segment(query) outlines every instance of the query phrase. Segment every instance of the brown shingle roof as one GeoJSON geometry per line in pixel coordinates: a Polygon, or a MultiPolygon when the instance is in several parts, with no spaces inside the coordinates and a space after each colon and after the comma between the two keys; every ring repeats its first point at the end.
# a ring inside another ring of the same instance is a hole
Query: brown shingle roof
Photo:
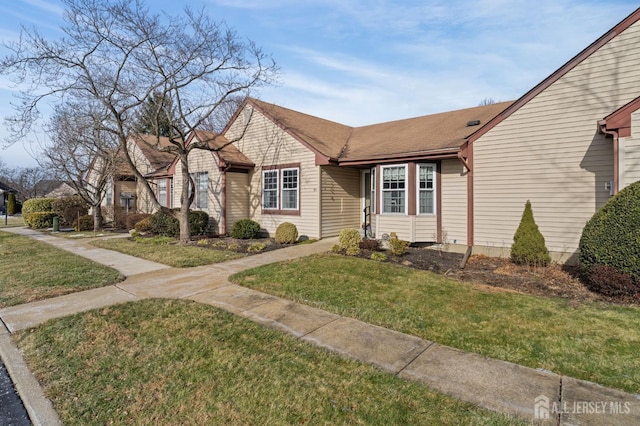
{"type": "Polygon", "coordinates": [[[469,121],[480,120],[480,127],[507,108],[513,102],[504,102],[460,110],[353,128],[348,126],[256,100],[251,98],[250,102],[284,129],[314,150],[325,156],[341,162],[362,161],[405,156],[409,154],[426,155],[443,150],[457,150],[473,132],[477,130],[479,126],[466,126],[469,121]]]}
{"type": "Polygon", "coordinates": [[[353,128],[345,125],[327,120],[254,99],[249,100],[265,114],[270,117],[285,130],[301,141],[325,156],[332,158],[338,158],[345,144],[352,132],[353,128]]]}
{"type": "Polygon", "coordinates": [[[230,165],[253,167],[254,163],[248,158],[233,144],[224,136],[210,131],[196,130],[194,135],[200,142],[207,142],[209,147],[214,150],[219,157],[226,163],[230,165]]]}
{"type": "Polygon", "coordinates": [[[138,147],[149,162],[152,170],[156,171],[160,169],[167,168],[172,163],[175,158],[175,154],[168,152],[158,151],[155,147],[167,147],[172,145],[168,137],[142,134],[137,134],[132,136],[132,140],[136,143],[138,147]]]}

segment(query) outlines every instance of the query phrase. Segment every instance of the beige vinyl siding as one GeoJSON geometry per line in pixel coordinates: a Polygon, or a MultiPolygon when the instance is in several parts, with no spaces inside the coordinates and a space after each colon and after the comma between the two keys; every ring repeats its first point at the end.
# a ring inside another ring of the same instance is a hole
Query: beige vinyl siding
{"type": "Polygon", "coordinates": [[[437,241],[437,219],[435,215],[420,215],[416,216],[410,216],[414,230],[413,237],[408,241],[415,242],[433,242],[437,241]]]}
{"type": "Polygon", "coordinates": [[[315,154],[255,109],[252,115],[250,106],[240,113],[224,135],[230,140],[238,139],[244,133],[243,137],[236,143],[237,148],[255,164],[254,170],[250,173],[249,196],[249,217],[261,224],[262,228],[272,236],[280,223],[289,222],[297,226],[299,234],[312,238],[319,238],[321,233],[320,228],[320,211],[319,206],[320,192],[320,174],[318,168],[315,164],[315,154]],[[299,180],[299,215],[262,214],[262,172],[263,166],[273,166],[293,164],[300,163],[299,180]],[[245,130],[245,119],[248,123],[245,130]]]}
{"type": "Polygon", "coordinates": [[[359,229],[363,218],[361,214],[361,203],[360,170],[356,169],[342,168],[331,166],[323,166],[321,169],[321,202],[322,210],[321,214],[322,226],[322,237],[337,236],[341,230],[347,228],[354,228],[359,229]]]}
{"type": "Polygon", "coordinates": [[[531,200],[535,219],[551,251],[575,252],[584,224],[610,197],[604,185],[613,178],[613,142],[597,132],[596,122],[636,97],[640,90],[640,42],[640,26],[635,24],[589,57],[474,143],[474,183],[475,245],[501,247],[510,247],[526,201],[531,200]]]}
{"type": "MultiPolygon", "coordinates": [[[[222,205],[223,200],[222,187],[222,177],[218,165],[218,159],[216,154],[210,151],[197,149],[190,152],[189,157],[189,174],[195,174],[199,172],[208,172],[208,192],[207,207],[203,209],[196,209],[195,204],[192,207],[193,210],[205,210],[210,217],[210,223],[212,232],[219,233],[223,210],[222,205]]],[[[183,182],[182,175],[182,166],[179,160],[176,164],[174,176],[174,198],[173,205],[177,208],[181,207],[181,195],[183,186],[188,184],[188,182],[183,182]]]]}
{"type": "Polygon", "coordinates": [[[624,147],[623,162],[621,169],[624,173],[624,176],[620,183],[620,189],[627,185],[640,180],[640,111],[639,111],[632,114],[632,121],[631,125],[632,133],[631,137],[625,139],[620,145],[624,147]]]}
{"type": "Polygon", "coordinates": [[[456,159],[454,160],[443,160],[441,163],[441,211],[436,213],[441,214],[442,222],[442,238],[444,243],[463,244],[467,244],[467,177],[466,170],[460,161],[456,159]]]}
{"type": "Polygon", "coordinates": [[[238,220],[249,218],[249,175],[246,173],[235,173],[227,172],[227,206],[226,217],[227,221],[226,232],[230,232],[232,224],[238,220]]]}
{"type": "Polygon", "coordinates": [[[398,238],[404,240],[413,242],[415,241],[413,237],[415,232],[415,216],[410,216],[403,214],[381,214],[377,215],[376,214],[377,220],[376,232],[377,238],[381,238],[383,234],[391,235],[391,233],[395,232],[398,238]]]}

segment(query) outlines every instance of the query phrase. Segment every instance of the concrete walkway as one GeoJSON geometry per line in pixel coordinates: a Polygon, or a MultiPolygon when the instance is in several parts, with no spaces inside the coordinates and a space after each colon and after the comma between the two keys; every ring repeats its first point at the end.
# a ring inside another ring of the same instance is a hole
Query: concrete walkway
{"type": "MultiPolygon", "coordinates": [[[[229,283],[228,278],[232,273],[262,265],[328,251],[336,239],[327,239],[312,244],[295,246],[214,265],[185,269],[176,269],[144,264],[144,273],[124,274],[129,277],[118,285],[100,288],[0,310],[0,317],[6,326],[4,336],[0,328],[0,355],[5,362],[32,419],[51,415],[46,400],[27,401],[4,353],[16,351],[9,338],[9,333],[35,326],[49,319],[114,304],[154,297],[187,299],[219,307],[252,320],[284,331],[305,341],[371,364],[404,378],[417,381],[434,389],[491,410],[510,414],[542,424],[583,425],[640,425],[640,396],[626,393],[588,382],[477,355],[317,309],[229,283]],[[38,410],[30,409],[31,404],[40,404],[38,410]]],[[[93,259],[106,264],[116,264],[123,255],[104,250],[93,259]]],[[[62,247],[81,255],[86,251],[86,243],[66,240],[62,247]]],[[[124,262],[136,265],[140,259],[124,262]]],[[[54,424],[49,421],[40,424],[54,424]]]]}

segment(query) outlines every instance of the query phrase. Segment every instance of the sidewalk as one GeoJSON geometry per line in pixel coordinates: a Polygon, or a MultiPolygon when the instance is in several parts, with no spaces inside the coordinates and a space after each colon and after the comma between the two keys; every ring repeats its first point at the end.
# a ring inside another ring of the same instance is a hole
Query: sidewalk
{"type": "MultiPolygon", "coordinates": [[[[140,259],[122,259],[129,256],[117,254],[125,263],[132,265],[140,263],[143,274],[130,270],[125,281],[113,286],[90,290],[0,310],[0,317],[10,333],[40,324],[44,321],[78,312],[123,302],[154,297],[187,299],[219,307],[252,320],[284,331],[305,341],[374,365],[406,379],[418,381],[434,389],[491,410],[515,415],[533,421],[537,415],[543,420],[535,420],[538,424],[625,425],[640,425],[640,397],[596,384],[477,355],[331,313],[228,283],[228,277],[235,272],[262,265],[328,251],[337,239],[331,238],[311,244],[291,247],[218,264],[186,269],[173,269],[149,262],[143,265],[140,259]]],[[[86,243],[66,240],[63,248],[81,255],[87,254],[86,243]]],[[[3,336],[0,328],[0,356],[5,359],[2,349],[11,343],[7,333],[3,336]]],[[[115,261],[109,251],[102,250],[107,263],[115,261]]],[[[40,234],[39,239],[47,242],[60,239],[40,234]]],[[[104,260],[94,254],[94,260],[104,260]]]]}

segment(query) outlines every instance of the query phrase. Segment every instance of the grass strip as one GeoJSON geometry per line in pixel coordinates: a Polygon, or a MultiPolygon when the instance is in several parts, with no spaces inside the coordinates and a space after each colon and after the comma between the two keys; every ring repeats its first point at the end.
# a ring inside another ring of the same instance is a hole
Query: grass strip
{"type": "Polygon", "coordinates": [[[158,244],[151,243],[147,244],[134,241],[128,239],[118,238],[92,241],[90,244],[98,247],[123,253],[170,266],[179,268],[199,266],[223,262],[244,256],[242,254],[231,251],[210,249],[194,246],[180,246],[171,239],[173,243],[169,243],[163,239],[158,239],[158,244]]]}
{"type": "Polygon", "coordinates": [[[636,393],[640,392],[640,359],[637,355],[640,344],[640,308],[597,303],[578,304],[566,299],[538,297],[486,288],[452,280],[437,274],[369,260],[331,255],[319,255],[240,272],[230,278],[233,282],[268,293],[420,337],[463,350],[535,368],[540,368],[636,393]]]}
{"type": "Polygon", "coordinates": [[[45,388],[64,424],[75,425],[110,424],[168,425],[181,424],[395,424],[505,425],[518,424],[516,419],[487,411],[434,392],[419,384],[403,380],[365,364],[342,358],[287,335],[209,306],[181,300],[146,300],[79,314],[47,323],[37,328],[18,333],[15,337],[30,366],[45,388]]]}
{"type": "Polygon", "coordinates": [[[89,289],[113,284],[124,279],[118,271],[44,243],[25,237],[4,232],[0,232],[0,297],[0,307],[6,307],[89,289]]]}

